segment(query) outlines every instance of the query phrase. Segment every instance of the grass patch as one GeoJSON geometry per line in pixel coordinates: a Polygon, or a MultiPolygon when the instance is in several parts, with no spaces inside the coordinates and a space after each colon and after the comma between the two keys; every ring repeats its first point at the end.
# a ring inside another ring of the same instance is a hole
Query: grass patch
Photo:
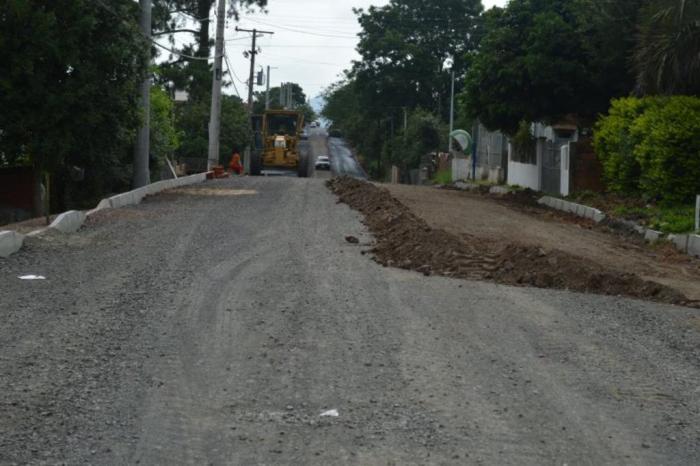
{"type": "Polygon", "coordinates": [[[664,203],[651,203],[640,197],[627,197],[611,194],[604,194],[587,191],[573,194],[567,198],[575,202],[597,208],[615,217],[637,222],[649,228],[667,233],[688,233],[694,230],[695,205],[689,204],[683,205],[664,203]]]}
{"type": "Polygon", "coordinates": [[[450,184],[452,181],[452,174],[451,170],[441,170],[443,171],[439,171],[433,176],[433,181],[435,184],[444,185],[450,184]]]}

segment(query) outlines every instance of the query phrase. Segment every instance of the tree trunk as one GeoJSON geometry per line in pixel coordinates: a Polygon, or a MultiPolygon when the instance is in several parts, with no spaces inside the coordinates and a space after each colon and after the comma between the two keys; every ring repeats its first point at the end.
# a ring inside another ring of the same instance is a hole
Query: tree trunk
{"type": "Polygon", "coordinates": [[[41,171],[36,165],[33,172],[34,178],[34,190],[33,201],[34,210],[33,215],[36,217],[40,217],[44,215],[44,204],[43,187],[41,171]]]}
{"type": "Polygon", "coordinates": [[[210,48],[209,37],[209,29],[210,21],[209,17],[214,0],[198,0],[197,9],[198,18],[200,18],[200,27],[197,39],[198,44],[196,54],[197,56],[208,57],[210,48]]]}

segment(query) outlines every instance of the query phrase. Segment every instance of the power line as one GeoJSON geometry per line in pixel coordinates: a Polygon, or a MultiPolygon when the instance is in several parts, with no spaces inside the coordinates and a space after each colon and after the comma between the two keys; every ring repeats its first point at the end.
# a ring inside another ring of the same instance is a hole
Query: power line
{"type": "MultiPolygon", "coordinates": [[[[225,50],[224,53],[224,57],[227,67],[228,71],[234,76],[236,76],[236,79],[238,79],[233,70],[233,69],[230,64],[225,50]]],[[[238,97],[242,99],[235,83],[232,79],[231,82],[238,97]]]]}
{"type": "MultiPolygon", "coordinates": [[[[313,48],[332,48],[349,49],[353,49],[357,46],[353,45],[303,45],[265,45],[261,44],[260,46],[263,48],[313,48]]],[[[247,44],[235,44],[234,46],[238,45],[239,46],[247,46],[247,44]]]]}
{"type": "Polygon", "coordinates": [[[247,18],[248,20],[264,25],[302,34],[323,37],[339,38],[356,39],[356,36],[348,35],[339,35],[329,34],[315,33],[299,29],[291,28],[284,26],[277,25],[272,23],[256,20],[257,19],[247,18]]]}
{"type": "Polygon", "coordinates": [[[178,51],[169,48],[160,44],[154,40],[151,39],[151,43],[171,53],[188,59],[195,60],[208,61],[214,57],[199,57],[188,55],[178,51]]]}

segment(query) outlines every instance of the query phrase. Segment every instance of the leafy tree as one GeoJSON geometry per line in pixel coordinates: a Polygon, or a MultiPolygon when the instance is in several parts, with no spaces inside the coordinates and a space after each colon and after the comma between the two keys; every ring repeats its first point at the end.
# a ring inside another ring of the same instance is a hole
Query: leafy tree
{"type": "MultiPolygon", "coordinates": [[[[176,123],[178,128],[182,133],[181,144],[175,153],[179,159],[198,159],[206,160],[208,152],[208,126],[210,110],[210,102],[192,100],[179,106],[176,110],[176,123]]],[[[241,151],[251,142],[251,131],[247,112],[243,103],[238,97],[223,95],[222,100],[222,109],[220,149],[219,162],[223,164],[227,163],[233,150],[241,151]]]]}
{"type": "Polygon", "coordinates": [[[166,162],[164,158],[173,156],[175,151],[180,146],[180,135],[175,126],[174,115],[174,104],[168,93],[160,87],[154,85],[151,89],[150,98],[151,109],[150,118],[150,134],[151,172],[157,175],[166,162]]]}
{"type": "Polygon", "coordinates": [[[0,151],[10,163],[24,156],[39,170],[54,173],[54,187],[65,192],[64,203],[78,206],[89,205],[103,193],[127,187],[130,176],[131,154],[129,150],[139,119],[137,108],[138,84],[144,75],[139,54],[147,52],[148,48],[137,28],[138,5],[130,0],[113,0],[108,4],[86,0],[57,0],[50,2],[34,0],[6,0],[0,13],[0,143],[0,151]],[[75,183],[68,175],[74,165],[85,169],[85,179],[75,183]]]}
{"type": "Polygon", "coordinates": [[[484,10],[480,0],[447,0],[439,2],[427,0],[391,0],[388,5],[381,7],[371,7],[367,10],[356,10],[362,31],[357,49],[363,60],[354,63],[351,75],[357,82],[363,105],[372,113],[386,115],[386,110],[422,107],[447,118],[450,75],[443,66],[446,59],[452,58],[457,76],[461,75],[465,68],[464,55],[477,47],[479,31],[479,15],[484,10]]]}
{"type": "Polygon", "coordinates": [[[637,74],[637,84],[639,92],[643,94],[700,94],[700,2],[693,0],[652,0],[643,9],[639,27],[638,42],[634,55],[634,68],[637,74]]]}
{"type": "MultiPolygon", "coordinates": [[[[317,116],[315,112],[307,102],[307,96],[300,85],[296,83],[291,83],[292,91],[293,92],[292,99],[294,109],[303,113],[305,121],[308,122],[315,120],[317,116]]],[[[259,91],[254,93],[254,97],[253,114],[260,114],[265,111],[266,99],[266,91],[259,91]]],[[[270,109],[278,109],[282,108],[280,101],[280,87],[271,87],[269,91],[270,105],[270,109]]]]}
{"type": "Polygon", "coordinates": [[[422,158],[427,154],[439,150],[442,139],[441,135],[445,129],[438,118],[433,114],[421,109],[417,109],[409,116],[406,132],[402,137],[402,141],[399,146],[398,150],[394,151],[394,156],[392,162],[401,167],[414,168],[418,167],[422,158]]]}
{"type": "Polygon", "coordinates": [[[630,0],[624,8],[616,2],[609,2],[597,8],[602,0],[511,0],[504,9],[494,8],[484,15],[484,36],[477,52],[469,57],[469,65],[464,92],[461,97],[461,108],[463,112],[479,119],[489,128],[502,130],[509,134],[515,134],[521,121],[551,121],[568,114],[574,114],[590,120],[608,107],[610,98],[628,94],[634,81],[626,59],[632,52],[635,22],[621,19],[622,12],[632,14],[631,7],[640,4],[639,0],[630,0]]]}
{"type": "MultiPolygon", "coordinates": [[[[211,54],[211,49],[214,42],[210,34],[212,22],[212,10],[217,4],[216,0],[154,0],[154,8],[153,19],[155,36],[169,38],[171,48],[175,48],[176,41],[175,36],[189,35],[194,37],[195,42],[184,41],[185,45],[177,53],[169,55],[169,59],[161,65],[161,81],[169,88],[176,88],[188,91],[193,100],[207,99],[210,95],[211,89],[211,69],[207,61],[211,54]],[[201,58],[199,60],[186,58],[185,55],[201,58]]],[[[237,19],[240,9],[257,7],[264,8],[267,4],[267,0],[229,0],[228,11],[228,16],[237,19]]]]}
{"type": "Polygon", "coordinates": [[[448,119],[451,73],[443,67],[447,58],[453,58],[458,90],[466,67],[465,55],[477,46],[480,34],[480,17],[483,7],[480,0],[447,0],[439,2],[424,0],[391,0],[386,6],[355,10],[362,28],[358,50],[361,57],[346,74],[345,79],[327,90],[326,95],[328,101],[323,112],[326,117],[333,121],[334,127],[339,127],[364,158],[371,175],[381,177],[385,169],[385,160],[392,157],[398,145],[386,142],[398,133],[403,121],[404,113],[420,108],[435,114],[439,120],[448,119]]]}
{"type": "Polygon", "coordinates": [[[609,114],[598,122],[594,138],[596,152],[603,163],[605,176],[611,190],[627,194],[643,194],[647,197],[675,203],[691,201],[700,190],[700,98],[687,96],[668,97],[624,98],[613,101],[609,114]]]}

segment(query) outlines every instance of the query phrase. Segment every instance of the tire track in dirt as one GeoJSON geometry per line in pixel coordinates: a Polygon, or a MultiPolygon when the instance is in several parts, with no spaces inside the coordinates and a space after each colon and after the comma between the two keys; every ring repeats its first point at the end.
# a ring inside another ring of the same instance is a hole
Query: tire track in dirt
{"type": "Polygon", "coordinates": [[[637,275],[605,267],[593,261],[556,250],[548,250],[536,246],[511,243],[495,243],[486,238],[459,237],[444,230],[430,227],[425,221],[418,217],[386,190],[369,183],[346,177],[340,177],[328,181],[327,186],[339,197],[339,201],[364,214],[365,223],[377,239],[371,250],[375,260],[382,265],[417,271],[427,275],[438,275],[457,278],[492,281],[502,284],[543,288],[563,289],[581,292],[646,299],[653,301],[695,307],[700,307],[700,303],[688,299],[680,292],[668,286],[644,280],[637,275]]]}

